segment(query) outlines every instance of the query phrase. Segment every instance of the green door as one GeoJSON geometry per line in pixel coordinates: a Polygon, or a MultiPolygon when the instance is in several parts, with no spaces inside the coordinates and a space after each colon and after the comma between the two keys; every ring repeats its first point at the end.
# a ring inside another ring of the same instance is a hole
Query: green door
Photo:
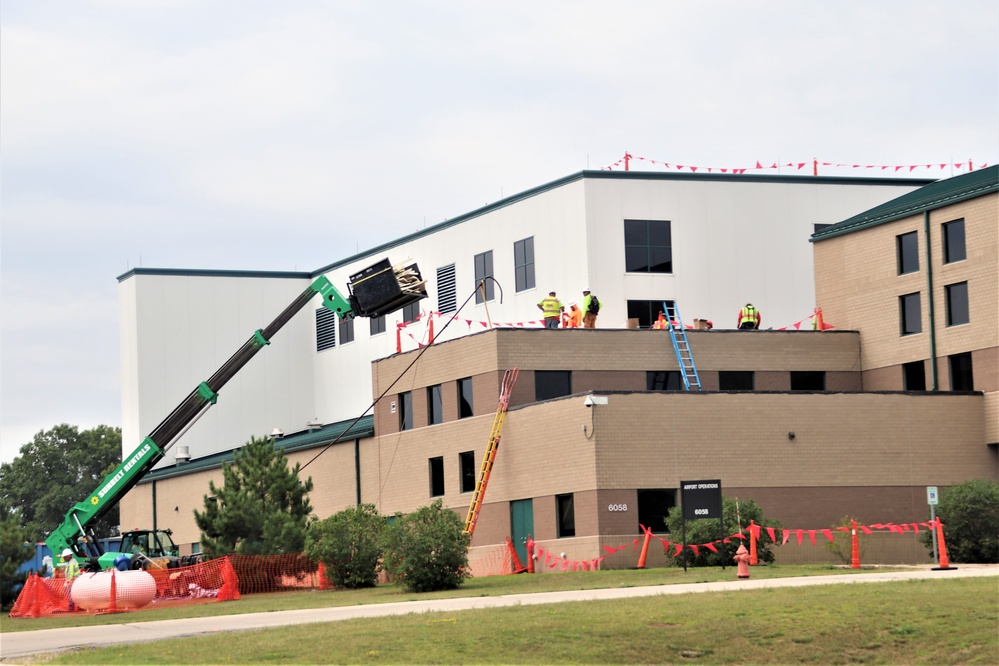
{"type": "Polygon", "coordinates": [[[526,545],[527,537],[534,534],[533,515],[533,499],[524,499],[510,502],[511,514],[511,536],[518,556],[522,565],[527,567],[527,552],[526,545]]]}

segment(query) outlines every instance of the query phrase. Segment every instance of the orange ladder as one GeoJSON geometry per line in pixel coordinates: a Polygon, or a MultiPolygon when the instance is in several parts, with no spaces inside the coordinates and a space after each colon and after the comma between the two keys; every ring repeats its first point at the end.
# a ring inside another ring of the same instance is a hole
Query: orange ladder
{"type": "Polygon", "coordinates": [[[472,536],[475,528],[500,441],[502,428],[508,408],[511,394],[519,373],[519,369],[515,368],[505,372],[501,387],[496,414],[489,440],[487,451],[482,463],[479,476],[465,522],[464,532],[472,536]]]}

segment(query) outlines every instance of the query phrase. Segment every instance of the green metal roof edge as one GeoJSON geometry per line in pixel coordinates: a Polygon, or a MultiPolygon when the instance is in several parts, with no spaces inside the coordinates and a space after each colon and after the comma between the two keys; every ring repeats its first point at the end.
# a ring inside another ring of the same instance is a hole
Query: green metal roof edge
{"type": "Polygon", "coordinates": [[[915,215],[999,191],[999,164],[989,167],[943,180],[939,180],[812,234],[810,242],[820,241],[915,215]]]}
{"type": "Polygon", "coordinates": [[[308,272],[235,270],[198,269],[160,268],[134,268],[116,277],[117,281],[121,282],[138,275],[148,275],[194,277],[216,277],[249,278],[294,279],[300,279],[307,280],[312,279],[312,274],[308,272]]]}
{"type": "MultiPolygon", "coordinates": [[[[374,436],[374,415],[362,416],[352,427],[353,421],[346,421],[325,425],[320,429],[298,433],[275,440],[275,447],[289,453],[328,445],[342,435],[342,441],[374,436]]],[[[236,448],[201,458],[194,459],[187,463],[173,465],[154,470],[145,476],[139,483],[141,484],[207,470],[221,468],[224,463],[233,461],[236,448]]]]}
{"type": "Polygon", "coordinates": [[[363,259],[376,255],[409,242],[476,218],[491,212],[580,180],[590,179],[599,180],[647,180],[749,182],[754,183],[872,185],[924,185],[933,183],[933,179],[909,178],[812,176],[794,175],[760,175],[705,173],[684,173],[629,171],[583,170],[505,198],[490,204],[335,262],[316,270],[312,275],[314,277],[363,259]]]}

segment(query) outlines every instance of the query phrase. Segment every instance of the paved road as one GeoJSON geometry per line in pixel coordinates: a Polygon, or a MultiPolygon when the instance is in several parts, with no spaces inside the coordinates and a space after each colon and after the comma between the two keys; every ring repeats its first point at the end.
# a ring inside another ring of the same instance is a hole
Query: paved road
{"type": "Polygon", "coordinates": [[[80,627],[4,633],[0,637],[0,662],[17,663],[18,659],[36,653],[201,635],[369,617],[379,617],[438,611],[448,612],[472,609],[609,599],[722,591],[756,590],[766,588],[900,581],[919,579],[945,579],[990,576],[999,576],[999,565],[963,565],[957,568],[943,571],[925,570],[881,572],[789,578],[736,580],[717,582],[555,592],[487,597],[475,597],[258,613],[213,617],[126,623],[96,627],[80,627]]]}

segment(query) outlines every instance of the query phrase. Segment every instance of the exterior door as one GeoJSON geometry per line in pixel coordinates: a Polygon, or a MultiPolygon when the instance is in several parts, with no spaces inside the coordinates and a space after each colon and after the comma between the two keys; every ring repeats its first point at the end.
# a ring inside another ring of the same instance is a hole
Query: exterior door
{"type": "Polygon", "coordinates": [[[518,556],[522,565],[527,567],[527,552],[526,545],[527,537],[534,534],[533,515],[533,499],[524,499],[510,502],[511,516],[511,536],[518,556]]]}

